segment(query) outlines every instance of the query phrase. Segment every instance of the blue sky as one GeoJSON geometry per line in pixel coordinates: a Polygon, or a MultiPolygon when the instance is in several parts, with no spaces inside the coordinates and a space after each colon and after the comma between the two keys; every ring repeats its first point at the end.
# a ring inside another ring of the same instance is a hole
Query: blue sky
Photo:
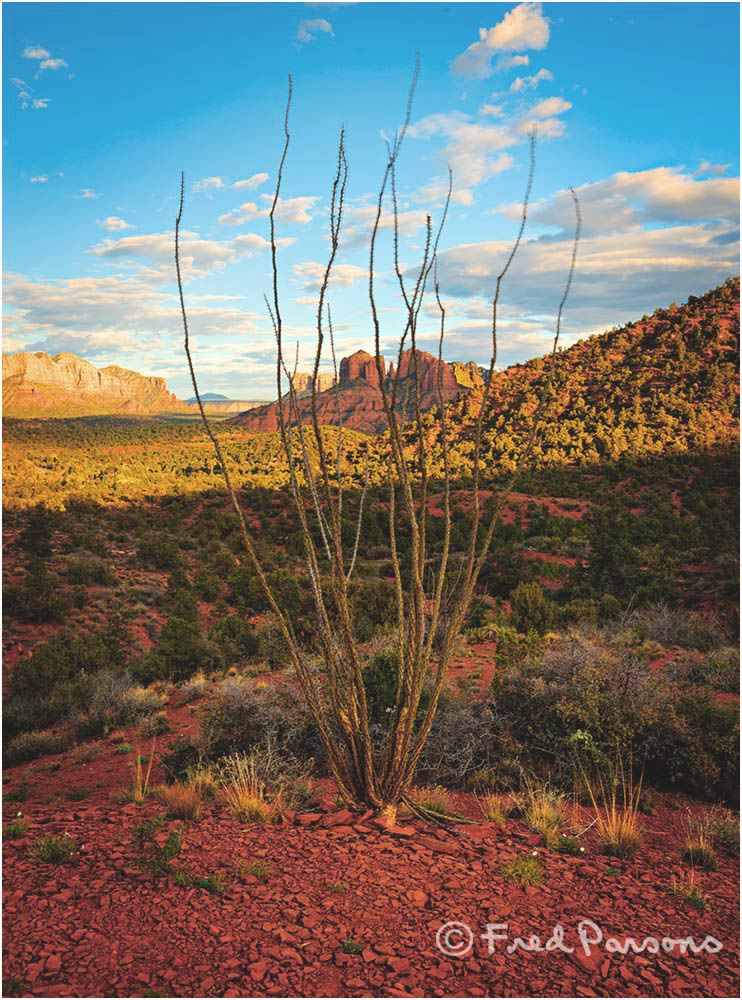
{"type": "MultiPolygon", "coordinates": [[[[564,344],[708,289],[739,270],[739,9],[737,3],[351,4],[60,4],[7,3],[3,5],[4,350],[72,351],[100,366],[113,363],[165,377],[180,396],[190,396],[173,278],[172,245],[180,169],[187,171],[184,225],[186,292],[202,388],[240,398],[270,398],[274,385],[272,336],[262,297],[270,288],[266,208],[273,193],[281,145],[287,71],[293,74],[292,138],[279,217],[281,288],[287,342],[298,341],[305,368],[310,357],[318,274],[327,253],[329,195],[340,125],[345,123],[350,170],[345,230],[330,290],[339,354],[372,346],[367,296],[369,216],[384,168],[385,141],[401,123],[416,50],[423,64],[410,127],[399,165],[401,261],[412,270],[423,252],[426,213],[439,220],[447,163],[454,170],[454,198],[439,256],[440,284],[449,319],[446,354],[450,360],[489,361],[488,301],[515,232],[527,171],[529,127],[539,124],[536,176],[526,241],[503,290],[499,359],[506,365],[547,351],[569,261],[572,220],[569,184],[579,191],[585,226],[573,291],[564,322],[564,344]]],[[[384,349],[391,355],[403,315],[390,269],[390,230],[386,227],[377,268],[384,349]]],[[[433,350],[438,314],[431,300],[421,311],[420,345],[433,350]]]]}

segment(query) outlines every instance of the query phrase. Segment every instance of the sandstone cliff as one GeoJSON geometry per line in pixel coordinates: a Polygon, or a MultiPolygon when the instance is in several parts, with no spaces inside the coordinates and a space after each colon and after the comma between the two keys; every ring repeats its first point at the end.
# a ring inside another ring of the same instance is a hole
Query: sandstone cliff
{"type": "Polygon", "coordinates": [[[61,353],[52,357],[44,352],[3,355],[3,415],[11,417],[56,417],[117,414],[152,414],[162,412],[188,412],[189,408],[168,391],[165,379],[146,376],[114,365],[99,369],[89,362],[70,353],[61,353]]]}

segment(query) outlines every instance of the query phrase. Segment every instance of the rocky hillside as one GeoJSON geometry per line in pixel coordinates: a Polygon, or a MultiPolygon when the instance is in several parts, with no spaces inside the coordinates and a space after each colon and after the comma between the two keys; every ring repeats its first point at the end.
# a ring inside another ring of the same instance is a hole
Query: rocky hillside
{"type": "Polygon", "coordinates": [[[188,407],[168,391],[165,379],[145,376],[115,365],[99,369],[86,360],[66,352],[51,356],[43,352],[3,355],[3,415],[7,417],[61,417],[118,414],[153,414],[163,412],[188,412],[188,407]]]}
{"type": "MultiPolygon", "coordinates": [[[[377,364],[373,356],[362,350],[341,360],[337,387],[332,376],[319,376],[331,380],[330,388],[322,389],[324,382],[320,382],[316,402],[320,423],[324,425],[337,425],[339,411],[344,426],[369,433],[382,433],[387,425],[377,364]]],[[[421,406],[424,412],[438,404],[438,370],[442,364],[442,393],[445,401],[449,402],[483,383],[481,371],[476,365],[441,362],[431,354],[418,350],[417,356],[420,367],[421,406]]],[[[393,364],[388,365],[382,358],[381,367],[387,390],[391,392],[393,384],[398,381],[398,406],[408,413],[413,405],[414,363],[412,351],[406,351],[402,356],[398,380],[393,364]]],[[[279,407],[276,401],[233,418],[232,422],[255,432],[273,432],[279,428],[279,407]]],[[[299,410],[308,418],[311,413],[311,376],[301,376],[302,381],[295,382],[299,395],[299,410]]]]}

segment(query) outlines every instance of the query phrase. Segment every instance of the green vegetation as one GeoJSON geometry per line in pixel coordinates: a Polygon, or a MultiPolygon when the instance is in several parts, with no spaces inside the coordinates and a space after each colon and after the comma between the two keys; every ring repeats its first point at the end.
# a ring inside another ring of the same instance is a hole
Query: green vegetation
{"type": "Polygon", "coordinates": [[[73,838],[66,834],[60,836],[51,834],[36,839],[30,849],[31,856],[38,862],[55,865],[71,863],[77,857],[77,846],[73,838]]]}

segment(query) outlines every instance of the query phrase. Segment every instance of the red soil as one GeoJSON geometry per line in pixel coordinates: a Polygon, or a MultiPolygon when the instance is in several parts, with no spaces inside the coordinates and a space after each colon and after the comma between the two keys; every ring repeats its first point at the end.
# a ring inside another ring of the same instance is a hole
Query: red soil
{"type": "MultiPolygon", "coordinates": [[[[137,866],[131,829],[142,818],[163,810],[154,799],[142,806],[112,803],[110,792],[127,787],[132,757],[115,755],[113,743],[100,740],[95,757],[74,751],[8,770],[5,791],[27,786],[28,800],[6,805],[5,823],[21,812],[30,829],[22,839],[6,841],[4,859],[5,976],[23,995],[38,996],[170,996],[737,996],[737,863],[722,855],[718,871],[701,876],[712,905],[703,915],[667,890],[681,870],[677,839],[682,801],[665,796],[655,816],[643,817],[645,840],[636,861],[615,861],[602,855],[593,829],[582,838],[587,852],[575,858],[546,850],[522,823],[461,825],[442,831],[402,817],[391,830],[369,815],[352,815],[325,797],[313,811],[271,827],[238,824],[221,803],[209,804],[200,822],[186,824],[184,847],[174,866],[204,876],[223,875],[227,888],[220,896],[198,887],[178,887],[173,876],[157,876],[137,866]],[[569,946],[577,944],[576,926],[581,919],[594,920],[606,936],[715,937],[724,944],[720,954],[612,954],[597,945],[589,957],[581,953],[507,954],[500,943],[492,956],[479,938],[488,923],[507,923],[510,939],[538,934],[544,942],[561,923],[569,946]],[[53,866],[33,861],[27,849],[38,835],[67,832],[78,842],[79,855],[71,865],[53,866]],[[436,948],[436,931],[449,920],[465,921],[475,933],[474,952],[465,958],[447,957],[436,948]],[[523,889],[502,877],[501,865],[535,850],[544,868],[544,884],[523,889]],[[238,874],[236,861],[268,860],[273,868],[267,878],[238,874]],[[349,938],[360,946],[361,954],[345,954],[342,945],[349,938]],[[72,789],[90,793],[79,801],[63,801],[72,789]]],[[[198,721],[191,705],[169,711],[172,733],[158,739],[157,755],[175,735],[194,735],[198,721]]],[[[479,808],[471,795],[456,795],[457,809],[476,820],[479,808]]],[[[575,818],[575,833],[589,822],[589,812],[575,818]]],[[[156,762],[151,782],[162,778],[156,762]]],[[[169,821],[163,835],[181,824],[169,821]]]]}

